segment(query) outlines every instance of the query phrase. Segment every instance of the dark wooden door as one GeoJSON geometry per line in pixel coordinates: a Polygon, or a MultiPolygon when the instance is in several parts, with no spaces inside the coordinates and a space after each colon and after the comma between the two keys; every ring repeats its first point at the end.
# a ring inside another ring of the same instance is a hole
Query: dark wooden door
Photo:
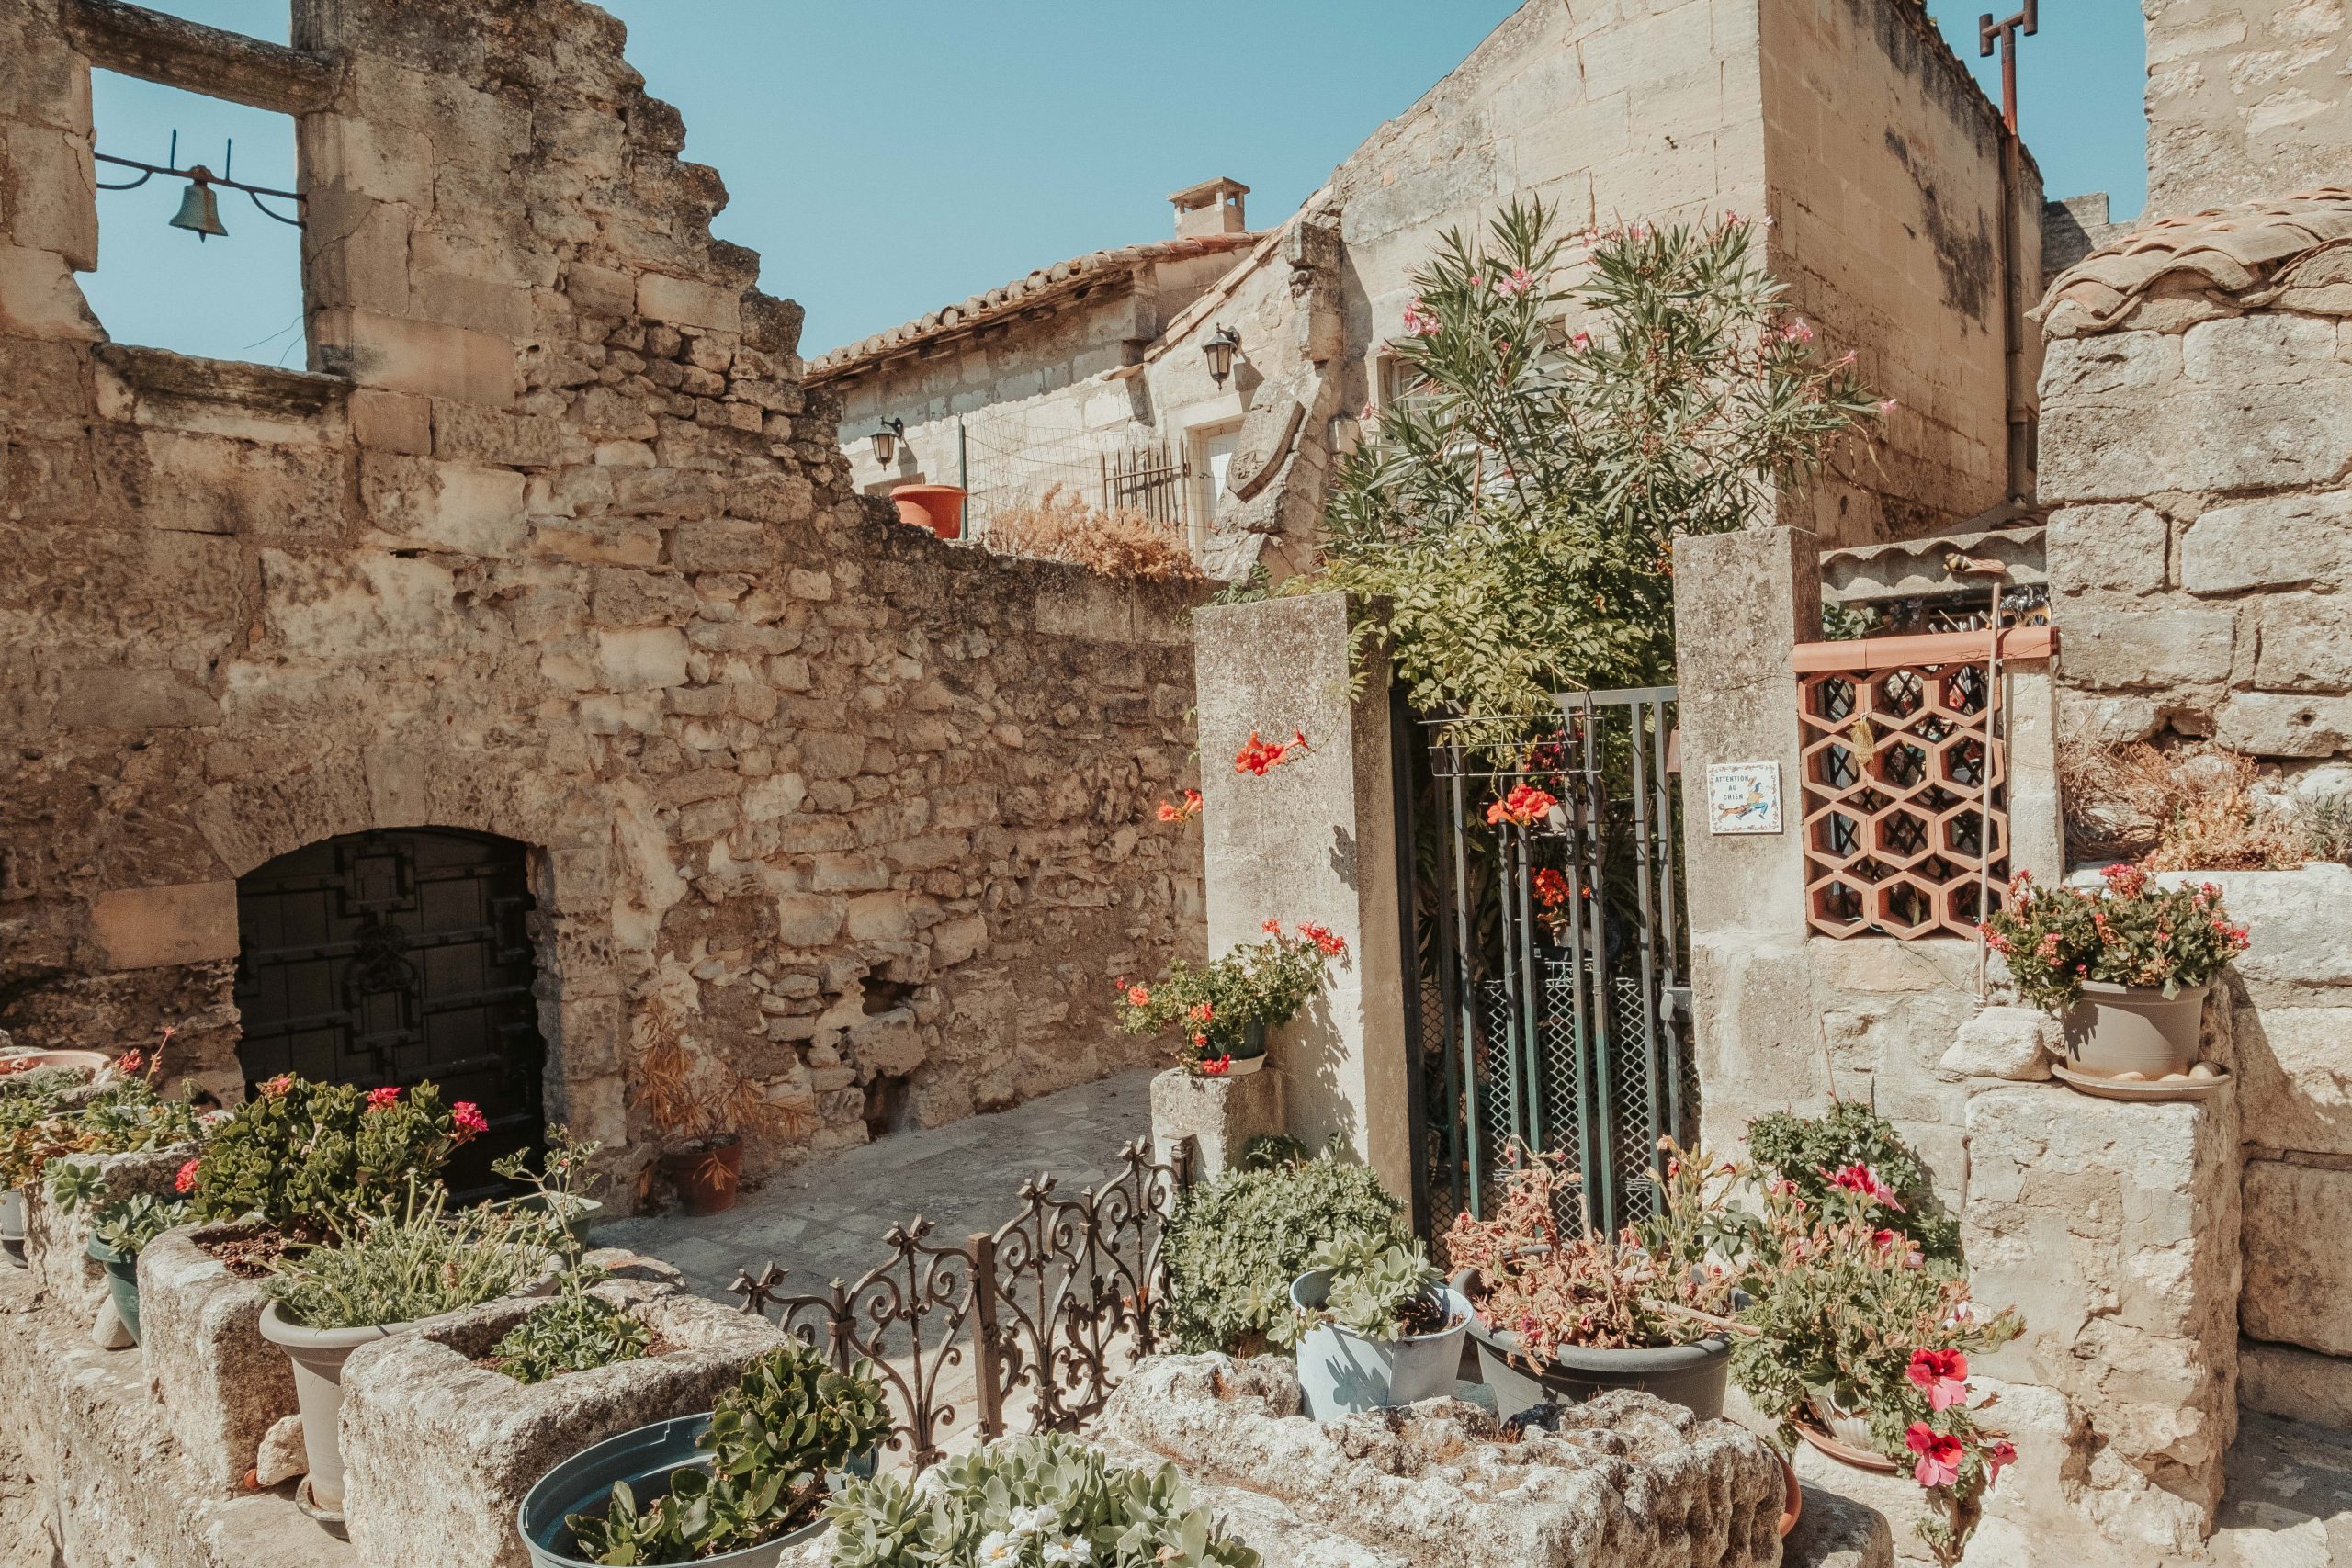
{"type": "Polygon", "coordinates": [[[243,1018],[239,1059],[249,1089],[281,1073],[370,1088],[435,1082],[447,1103],[469,1100],[481,1107],[491,1131],[460,1150],[446,1178],[455,1195],[479,1197],[499,1189],[491,1160],[541,1142],[543,1046],[532,989],[537,965],[525,924],[531,905],[522,845],[494,836],[448,829],[370,831],[322,841],[271,861],[239,880],[240,955],[234,995],[243,1018]]]}

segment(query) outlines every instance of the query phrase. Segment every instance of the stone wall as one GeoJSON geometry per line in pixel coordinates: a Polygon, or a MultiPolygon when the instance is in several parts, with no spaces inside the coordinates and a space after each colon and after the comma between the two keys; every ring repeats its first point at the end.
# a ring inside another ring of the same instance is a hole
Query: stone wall
{"type": "Polygon", "coordinates": [[[2343,592],[2352,580],[2352,269],[2324,240],[2352,223],[2352,199],[2290,203],[2282,217],[2256,205],[2149,236],[2165,248],[2131,258],[2102,250],[2057,281],[2042,311],[2051,338],[2043,383],[2041,501],[2051,508],[2045,550],[2054,612],[2068,635],[2060,677],[2067,733],[2091,739],[2137,739],[2170,729],[2263,757],[2318,761],[2352,748],[2352,626],[2343,592]]]}
{"type": "Polygon", "coordinates": [[[693,1098],[731,1106],[753,1169],[865,1139],[902,1115],[930,1124],[1084,1078],[1136,1055],[1109,1020],[1110,976],[1151,971],[1202,942],[1198,850],[1148,818],[1187,769],[1188,600],[940,544],[852,494],[831,411],[801,388],[797,306],[756,291],[756,258],[707,234],[724,195],[714,171],[679,161],[684,128],[622,59],[619,24],[585,4],[297,5],[291,51],[171,23],[161,53],[141,14],[79,0],[0,0],[0,110],[11,159],[0,193],[0,499],[16,547],[1,583],[1,1019],[24,1043],[132,1044],[176,1023],[168,1066],[226,1098],[237,1094],[233,879],[275,856],[339,833],[426,825],[487,830],[529,845],[548,1109],[638,1173],[661,1138],[633,1085],[650,1047],[678,1044],[693,1098]],[[297,112],[309,220],[304,272],[312,370],[219,365],[109,344],[72,279],[94,263],[88,70],[107,64],[297,112]]]}
{"type": "Polygon", "coordinates": [[[2164,216],[2340,182],[2352,157],[2352,100],[2344,90],[2345,73],[2352,67],[2352,41],[2341,0],[2141,0],[2146,26],[2149,215],[2164,216]]]}
{"type": "MultiPolygon", "coordinates": [[[[1765,256],[1834,353],[1854,347],[1865,379],[1900,404],[1874,452],[1854,455],[1809,503],[1810,525],[1838,544],[1914,534],[1994,508],[2007,495],[2002,309],[2039,294],[2040,175],[2027,156],[2015,173],[2018,283],[2009,291],[2001,265],[1998,118],[1915,0],[1845,0],[1825,7],[1781,0],[1650,0],[1623,7],[1525,4],[1410,108],[1375,130],[1278,231],[1171,322],[1129,366],[1039,395],[1024,378],[1002,416],[1045,431],[1083,431],[1090,441],[1192,445],[1195,434],[1239,426],[1239,446],[1204,551],[1213,572],[1238,576],[1262,552],[1278,577],[1306,558],[1331,458],[1357,438],[1359,411],[1393,394],[1384,372],[1411,284],[1449,228],[1478,230],[1513,196],[1554,204],[1564,232],[1624,220],[1680,221],[1733,211],[1774,215],[1765,256]],[[1231,383],[1219,387],[1205,374],[1203,342],[1230,325],[1243,344],[1231,383]]],[[[946,348],[984,362],[965,381],[1058,369],[1069,358],[1058,336],[1042,334],[1001,367],[998,348],[946,348]]],[[[950,372],[917,366],[881,376],[914,397],[950,372]]],[[[944,426],[926,434],[933,451],[953,435],[944,426]]],[[[973,429],[996,413],[972,408],[973,429]]]]}

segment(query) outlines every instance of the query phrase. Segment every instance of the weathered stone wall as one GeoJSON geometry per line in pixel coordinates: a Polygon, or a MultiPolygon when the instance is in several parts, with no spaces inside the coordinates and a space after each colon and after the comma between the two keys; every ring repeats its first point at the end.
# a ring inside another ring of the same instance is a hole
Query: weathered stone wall
{"type": "Polygon", "coordinates": [[[3,1020],[28,1043],[131,1044],[178,1023],[167,1065],[225,1096],[236,1093],[233,878],[295,847],[363,829],[431,825],[492,831],[530,846],[549,1114],[611,1145],[632,1175],[660,1140],[631,1085],[649,1047],[678,1043],[695,1100],[727,1103],[751,1137],[750,1168],[863,1140],[898,1113],[930,1124],[1092,1076],[1140,1050],[1110,1029],[1108,981],[1201,944],[1197,849],[1148,820],[1187,767],[1188,601],[939,544],[852,494],[831,413],[800,387],[797,307],[755,291],[756,258],[707,234],[724,194],[713,171],[679,161],[684,129],[622,59],[619,24],[585,4],[297,4],[293,51],[190,29],[174,79],[300,112],[311,373],[203,363],[107,344],[72,279],[93,261],[88,69],[147,69],[112,10],[74,0],[0,0],[0,109],[11,158],[0,192],[0,496],[15,545],[0,583],[3,1020]]]}
{"type": "MultiPolygon", "coordinates": [[[[981,361],[976,371],[881,371],[901,400],[960,375],[965,385],[1020,374],[1004,417],[1101,441],[1174,439],[1245,422],[1205,553],[1212,571],[1237,575],[1266,549],[1278,576],[1306,557],[1331,457],[1355,439],[1359,410],[1387,396],[1382,372],[1419,267],[1450,228],[1478,230],[1514,195],[1554,204],[1565,232],[1623,220],[1679,221],[1732,211],[1775,216],[1765,255],[1834,353],[1854,347],[1867,380],[1900,404],[1876,447],[1827,478],[1805,515],[1833,543],[1860,543],[1949,524],[1998,504],[2007,493],[1997,117],[1915,0],[1848,0],[1826,8],[1781,0],[1660,0],[1629,6],[1526,4],[1414,106],[1373,133],[1282,228],[1279,245],[1261,246],[1168,327],[1135,366],[1038,397],[1026,378],[1070,362],[1060,335],[1042,332],[1034,347],[954,349],[981,361]],[[1243,343],[1232,383],[1220,388],[1205,374],[1202,343],[1228,324],[1243,343]]],[[[2018,308],[2039,295],[2040,176],[2027,157],[2017,180],[2018,308]]],[[[952,427],[925,433],[929,450],[952,451],[952,427]]]]}
{"type": "Polygon", "coordinates": [[[2352,41],[2342,0],[2141,0],[2146,26],[2149,176],[2148,215],[2164,216],[2340,182],[2352,161],[2352,99],[2344,90],[2345,73],[2352,67],[2352,41]]]}

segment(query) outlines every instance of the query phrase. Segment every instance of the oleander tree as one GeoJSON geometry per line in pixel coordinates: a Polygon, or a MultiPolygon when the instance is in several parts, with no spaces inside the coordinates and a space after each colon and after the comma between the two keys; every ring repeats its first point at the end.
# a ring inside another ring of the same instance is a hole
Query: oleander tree
{"type": "Polygon", "coordinates": [[[1801,491],[1845,437],[1891,411],[1859,382],[1850,354],[1826,360],[1763,265],[1756,224],[1734,215],[1699,225],[1633,225],[1563,238],[1547,206],[1516,200],[1494,220],[1483,243],[1452,231],[1414,281],[1400,351],[1408,392],[1385,408],[1337,472],[1315,587],[1387,596],[1396,603],[1389,635],[1393,660],[1421,710],[1497,715],[1543,712],[1555,692],[1667,682],[1673,675],[1672,547],[1678,535],[1730,531],[1768,519],[1776,492],[1801,491]]]}

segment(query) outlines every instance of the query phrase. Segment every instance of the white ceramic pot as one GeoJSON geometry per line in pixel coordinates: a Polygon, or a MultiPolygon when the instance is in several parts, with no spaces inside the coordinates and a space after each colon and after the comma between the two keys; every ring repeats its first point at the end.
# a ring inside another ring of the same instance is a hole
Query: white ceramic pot
{"type": "MultiPolygon", "coordinates": [[[[1449,1316],[1448,1326],[1430,1334],[1406,1337],[1392,1342],[1375,1341],[1327,1320],[1311,1328],[1297,1345],[1296,1359],[1306,1415],[1317,1420],[1390,1406],[1399,1406],[1453,1393],[1458,1378],[1464,1337],[1474,1315],[1472,1305],[1461,1293],[1446,1286],[1439,1291],[1449,1316]]],[[[1301,1312],[1317,1312],[1329,1296],[1329,1270],[1315,1269],[1301,1275],[1292,1285],[1291,1303],[1301,1312]]]]}

